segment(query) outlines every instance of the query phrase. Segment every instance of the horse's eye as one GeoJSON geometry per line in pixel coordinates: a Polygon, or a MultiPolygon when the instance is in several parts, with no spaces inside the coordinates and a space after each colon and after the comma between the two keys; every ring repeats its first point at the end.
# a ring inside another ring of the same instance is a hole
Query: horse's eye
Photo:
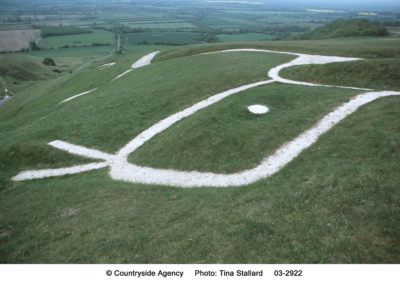
{"type": "Polygon", "coordinates": [[[264,114],[268,112],[269,112],[269,108],[265,106],[256,104],[257,105],[254,105],[248,106],[248,110],[253,113],[256,114],[264,114]]]}

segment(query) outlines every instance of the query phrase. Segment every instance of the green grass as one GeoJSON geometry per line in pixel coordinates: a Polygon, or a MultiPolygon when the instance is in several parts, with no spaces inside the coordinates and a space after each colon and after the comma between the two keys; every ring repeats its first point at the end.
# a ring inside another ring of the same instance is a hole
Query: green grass
{"type": "Polygon", "coordinates": [[[325,115],[361,91],[287,85],[276,83],[272,85],[258,87],[235,95],[231,98],[209,107],[203,111],[191,116],[180,123],[176,124],[136,151],[130,157],[130,162],[141,165],[159,168],[170,168],[191,171],[233,173],[256,167],[262,159],[272,153],[285,143],[293,139],[312,126],[325,115]],[[247,105],[260,104],[268,106],[270,112],[264,115],[254,115],[247,110],[247,105]]]}
{"type": "Polygon", "coordinates": [[[98,30],[94,30],[92,33],[75,35],[71,35],[57,36],[46,37],[41,40],[40,45],[41,48],[49,49],[53,48],[55,49],[60,48],[67,45],[70,47],[75,46],[79,47],[82,46],[89,46],[94,43],[101,44],[107,44],[114,45],[115,41],[113,33],[106,31],[98,30]]]}
{"type": "Polygon", "coordinates": [[[160,61],[178,57],[196,54],[203,52],[220,50],[230,48],[247,48],[247,47],[276,50],[280,50],[312,54],[329,55],[355,57],[368,58],[396,58],[400,57],[400,52],[398,47],[400,43],[400,38],[365,37],[358,38],[331,39],[327,40],[291,41],[248,42],[236,43],[222,43],[210,45],[196,45],[167,50],[160,54],[155,60],[160,61]]]}
{"type": "Polygon", "coordinates": [[[267,34],[255,33],[246,33],[244,34],[231,34],[233,35],[225,34],[221,34],[217,36],[220,42],[233,42],[252,41],[270,40],[273,36],[267,34]]]}
{"type": "Polygon", "coordinates": [[[273,13],[275,14],[270,14],[266,17],[263,17],[257,18],[257,22],[265,24],[292,24],[299,23],[299,16],[295,14],[291,13],[286,14],[280,13],[273,13]]]}
{"type": "Polygon", "coordinates": [[[135,53],[127,56],[116,56],[105,61],[95,63],[88,69],[70,74],[60,77],[53,81],[45,82],[39,82],[34,86],[35,92],[32,92],[30,89],[20,92],[0,114],[0,120],[5,120],[13,117],[20,112],[27,114],[38,111],[40,112],[44,110],[49,113],[54,111],[54,107],[62,100],[86,90],[101,86],[107,83],[121,73],[129,69],[133,63],[146,53],[135,53]],[[108,62],[118,62],[114,66],[104,69],[97,68],[100,64],[108,62]]]}
{"type": "Polygon", "coordinates": [[[150,22],[150,23],[145,22],[147,23],[131,23],[128,25],[132,28],[136,28],[155,29],[192,29],[197,27],[192,24],[190,23],[172,22],[163,22],[157,23],[159,22],[154,23],[150,22]]]}
{"type": "Polygon", "coordinates": [[[3,95],[4,89],[6,88],[13,93],[15,93],[23,90],[34,81],[44,80],[57,77],[57,74],[52,71],[58,67],[50,67],[46,65],[42,64],[42,59],[26,55],[14,54],[5,54],[0,56],[0,89],[1,87],[0,95],[3,95]]]}
{"type": "Polygon", "coordinates": [[[91,33],[93,32],[89,29],[85,29],[74,26],[40,26],[41,34],[44,37],[58,36],[69,35],[74,35],[91,33]]]}
{"type": "MultiPolygon", "coordinates": [[[[201,56],[178,59],[170,63],[155,64],[131,73],[115,82],[108,82],[113,78],[124,71],[143,54],[138,53],[124,58],[120,58],[114,66],[103,70],[95,68],[60,78],[50,84],[36,85],[36,91],[33,95],[28,90],[19,94],[0,114],[0,121],[8,120],[17,114],[21,114],[14,122],[18,121],[22,124],[29,116],[43,116],[53,113],[47,120],[40,120],[34,121],[36,126],[25,132],[25,138],[31,134],[35,137],[39,132],[42,138],[51,139],[59,139],[82,145],[92,145],[96,148],[111,152],[116,151],[139,133],[161,119],[213,94],[241,85],[266,79],[266,72],[270,66],[275,66],[294,57],[284,55],[268,55],[249,53],[239,55],[231,54],[201,56]],[[89,95],[59,106],[58,102],[79,93],[96,87],[101,87],[89,95]],[[70,112],[77,113],[73,117],[69,116],[70,112]],[[208,72],[198,72],[199,68],[208,72]],[[181,82],[176,80],[176,76],[180,78],[181,82]],[[83,137],[80,133],[86,133],[83,137]]],[[[14,133],[18,136],[19,130],[15,129],[14,133]]],[[[10,132],[8,137],[14,136],[10,132]]]]}
{"type": "Polygon", "coordinates": [[[331,22],[325,24],[325,25],[306,32],[304,34],[298,35],[293,38],[298,39],[323,39],[343,37],[371,36],[385,36],[389,34],[382,24],[376,22],[372,22],[366,19],[362,18],[355,18],[353,19],[338,19],[331,22]]]}
{"type": "MultiPolygon", "coordinates": [[[[43,58],[47,57],[62,58],[76,58],[73,59],[82,62],[115,52],[115,46],[91,46],[87,47],[63,48],[60,49],[32,51],[23,54],[30,55],[43,58]]],[[[147,45],[123,45],[123,47],[127,53],[142,52],[150,52],[156,50],[161,50],[166,48],[168,46],[159,45],[155,46],[147,45]]]]}
{"type": "Polygon", "coordinates": [[[199,43],[191,38],[197,37],[200,34],[189,32],[143,32],[139,33],[129,33],[123,34],[128,44],[138,44],[146,42],[146,43],[151,44],[159,43],[166,44],[173,44],[177,45],[190,44],[199,43]]]}
{"type": "MultiPolygon", "coordinates": [[[[389,97],[367,104],[345,119],[279,172],[271,177],[247,186],[232,188],[195,188],[191,189],[126,183],[112,180],[105,169],[75,175],[31,181],[13,182],[9,178],[25,169],[54,168],[84,163],[88,160],[50,147],[45,143],[58,139],[113,153],[142,131],[161,119],[214,94],[236,86],[265,79],[268,68],[292,60],[292,56],[250,53],[212,54],[204,56],[183,57],[204,51],[232,47],[264,47],[321,54],[371,57],[365,64],[386,64],[389,59],[398,57],[398,40],[356,40],[204,45],[164,50],[153,64],[135,71],[111,83],[110,79],[124,71],[146,52],[117,56],[103,62],[98,62],[78,72],[51,80],[41,81],[21,92],[0,110],[0,263],[400,263],[400,249],[399,174],[400,146],[399,97],[389,97]],[[61,100],[92,87],[99,87],[97,91],[59,106],[61,100]],[[101,70],[96,66],[111,61],[118,62],[114,66],[101,70]],[[75,211],[75,215],[65,216],[67,211],[75,211]]],[[[161,164],[187,170],[193,167],[227,172],[250,166],[263,156],[258,151],[270,152],[281,143],[311,125],[334,107],[352,96],[356,91],[271,84],[234,95],[182,121],[146,144],[134,158],[150,164],[154,158],[161,164]],[[255,118],[244,109],[251,103],[261,103],[271,107],[271,113],[255,118]],[[165,153],[170,150],[171,161],[155,155],[145,158],[153,149],[165,153]],[[211,139],[206,135],[212,135],[228,142],[226,149],[211,139]],[[220,153],[215,164],[207,162],[208,152],[220,153]],[[159,146],[162,140],[177,144],[159,146]],[[244,132],[250,141],[240,137],[239,132],[244,132]],[[249,146],[239,151],[242,142],[249,146]]],[[[348,73],[358,82],[358,74],[348,73]]]]}
{"type": "Polygon", "coordinates": [[[24,55],[9,54],[5,54],[0,56],[0,76],[21,81],[32,81],[48,79],[54,77],[54,72],[52,72],[52,68],[48,66],[43,64],[41,59],[35,57],[24,55]]]}
{"type": "Polygon", "coordinates": [[[243,188],[209,189],[183,189],[155,186],[146,186],[110,181],[105,170],[67,177],[18,183],[1,192],[2,231],[7,233],[1,240],[2,262],[13,263],[237,263],[399,263],[399,234],[396,226],[399,222],[398,204],[399,196],[397,189],[400,181],[396,174],[398,167],[400,136],[399,123],[390,123],[398,117],[397,106],[399,99],[388,98],[363,108],[321,139],[285,169],[271,178],[243,188]],[[80,208],[79,214],[62,218],[63,212],[70,208],[80,208]],[[178,196],[174,201],[169,200],[170,195],[178,196]],[[377,117],[376,112],[384,114],[377,117]]]}
{"type": "Polygon", "coordinates": [[[115,51],[115,46],[91,46],[87,47],[64,48],[56,49],[52,49],[54,50],[48,49],[44,50],[32,51],[25,53],[27,54],[39,57],[71,57],[94,56],[99,56],[107,54],[111,52],[115,51]]]}
{"type": "Polygon", "coordinates": [[[384,90],[400,90],[400,58],[391,58],[389,59],[370,59],[361,61],[336,64],[313,66],[298,66],[283,70],[281,76],[295,80],[335,85],[342,85],[375,89],[384,90]]]}

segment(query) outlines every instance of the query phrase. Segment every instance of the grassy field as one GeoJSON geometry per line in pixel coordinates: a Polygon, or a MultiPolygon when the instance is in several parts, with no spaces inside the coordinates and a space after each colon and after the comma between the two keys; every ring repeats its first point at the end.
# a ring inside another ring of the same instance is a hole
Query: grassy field
{"type": "Polygon", "coordinates": [[[233,35],[227,34],[221,34],[217,36],[220,42],[235,42],[252,41],[256,41],[269,40],[273,38],[273,35],[264,34],[258,33],[246,33],[244,34],[231,34],[233,35]]]}
{"type": "Polygon", "coordinates": [[[250,46],[263,49],[278,50],[311,54],[330,55],[341,56],[367,58],[396,58],[400,57],[400,51],[398,47],[400,43],[400,38],[363,37],[357,38],[347,38],[323,40],[311,40],[303,41],[299,40],[293,41],[246,42],[236,43],[222,43],[210,45],[200,45],[181,47],[163,52],[154,60],[160,61],[178,57],[191,55],[207,51],[215,51],[230,48],[244,48],[250,46]]]}
{"type": "Polygon", "coordinates": [[[0,56],[0,95],[5,96],[5,88],[12,93],[16,93],[25,89],[34,82],[53,78],[57,77],[57,73],[53,72],[58,68],[48,66],[43,64],[41,59],[32,56],[11,54],[5,54],[0,56]]]}
{"type": "Polygon", "coordinates": [[[294,68],[283,70],[281,74],[282,76],[296,80],[335,85],[344,85],[368,88],[382,90],[400,90],[400,60],[399,56],[394,58],[376,59],[369,59],[351,63],[337,64],[333,64],[329,66],[312,66],[302,67],[298,66],[294,68]]]}
{"type": "MultiPolygon", "coordinates": [[[[337,125],[278,173],[269,178],[247,186],[224,188],[183,188],[125,183],[112,180],[105,169],[69,176],[14,183],[9,179],[23,169],[57,168],[79,164],[90,161],[47,146],[48,141],[59,139],[112,153],[154,123],[207,97],[235,86],[266,79],[268,68],[291,60],[294,56],[251,53],[216,54],[192,56],[201,52],[233,47],[258,47],[324,54],[366,57],[365,65],[384,64],[398,56],[398,39],[382,40],[370,39],[222,44],[172,48],[162,51],[152,65],[133,71],[117,81],[109,82],[147,52],[116,56],[91,65],[81,71],[46,81],[41,81],[19,93],[0,110],[0,262],[5,263],[399,263],[400,247],[398,174],[400,151],[399,97],[388,97],[366,105],[337,125]],[[96,91],[62,105],[58,104],[61,100],[98,86],[96,91]],[[114,66],[104,69],[97,68],[101,63],[116,62],[114,66]]],[[[282,143],[312,125],[322,116],[359,92],[351,90],[289,86],[276,83],[234,95],[187,118],[156,137],[129,158],[141,164],[175,168],[235,172],[251,166],[282,143]],[[245,111],[248,104],[265,104],[271,108],[271,113],[257,117],[245,111]]],[[[346,63],[322,66],[339,73],[349,67],[346,63]]],[[[397,78],[395,74],[384,79],[389,86],[395,86],[397,78]]],[[[364,84],[356,71],[348,74],[357,83],[364,84]]],[[[300,76],[302,70],[293,69],[291,76],[300,76]]],[[[382,77],[371,78],[378,87],[382,77]]]]}
{"type": "Polygon", "coordinates": [[[190,23],[174,22],[157,22],[155,23],[130,23],[129,26],[133,28],[156,29],[193,29],[197,27],[190,23]]]}
{"type": "Polygon", "coordinates": [[[359,91],[351,90],[306,87],[283,85],[278,83],[249,90],[226,101],[216,104],[170,128],[133,153],[130,158],[131,163],[158,168],[169,168],[192,171],[229,173],[233,173],[256,167],[262,159],[276,151],[280,146],[296,137],[305,130],[310,128],[327,113],[346,101],[351,97],[359,93],[359,91]],[[268,106],[270,113],[264,116],[256,116],[248,111],[246,107],[254,104],[260,104],[268,106]],[[202,129],[202,132],[190,131],[194,129],[202,129]]]}
{"type": "Polygon", "coordinates": [[[145,42],[149,44],[161,43],[164,44],[174,44],[178,45],[189,44],[200,43],[192,38],[199,37],[199,33],[187,32],[142,32],[140,33],[129,33],[123,34],[126,40],[129,45],[140,44],[145,42]]]}
{"type": "Polygon", "coordinates": [[[114,34],[110,32],[106,31],[99,30],[95,30],[91,33],[85,34],[72,35],[58,36],[54,36],[43,38],[40,42],[40,47],[47,49],[55,49],[67,46],[71,47],[74,46],[78,47],[83,46],[90,46],[94,44],[105,44],[114,45],[115,43],[114,34]]]}

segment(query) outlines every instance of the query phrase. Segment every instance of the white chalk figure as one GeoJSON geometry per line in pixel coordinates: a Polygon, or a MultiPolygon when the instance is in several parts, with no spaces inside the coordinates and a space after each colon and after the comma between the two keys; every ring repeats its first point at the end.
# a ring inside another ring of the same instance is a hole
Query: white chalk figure
{"type": "Polygon", "coordinates": [[[248,109],[251,113],[256,114],[264,114],[268,112],[269,112],[269,108],[265,106],[257,104],[255,105],[248,106],[248,109]]]}
{"type": "MultiPolygon", "coordinates": [[[[361,106],[380,98],[388,96],[400,95],[400,92],[390,91],[374,92],[368,89],[348,87],[340,87],[370,91],[358,95],[326,115],[315,125],[292,140],[287,142],[272,154],[264,158],[258,166],[238,173],[226,174],[221,174],[209,172],[183,171],[138,166],[128,162],[128,156],[137,149],[156,135],[165,130],[182,119],[227,97],[251,88],[276,82],[299,85],[333,87],[328,85],[320,85],[304,82],[300,82],[284,79],[279,76],[279,71],[290,66],[309,64],[324,64],[334,62],[361,60],[357,58],[334,57],[254,49],[234,49],[217,52],[240,52],[244,51],[288,54],[298,56],[294,60],[271,69],[268,74],[271,79],[241,86],[217,94],[197,103],[162,120],[142,132],[114,154],[110,154],[57,140],[49,143],[50,146],[78,155],[103,161],[65,168],[25,171],[12,178],[13,181],[18,181],[74,174],[101,168],[110,167],[109,175],[112,179],[135,183],[150,184],[185,187],[222,187],[247,185],[269,177],[277,172],[289,163],[303,151],[317,141],[318,137],[329,130],[346,117],[357,110],[361,106]]],[[[155,55],[150,54],[143,62],[148,63],[155,55]]]]}

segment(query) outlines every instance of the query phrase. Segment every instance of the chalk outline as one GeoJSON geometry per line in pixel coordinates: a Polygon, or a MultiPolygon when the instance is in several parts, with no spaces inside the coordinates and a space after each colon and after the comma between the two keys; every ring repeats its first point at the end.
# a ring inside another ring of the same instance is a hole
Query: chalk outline
{"type": "MultiPolygon", "coordinates": [[[[216,94],[158,122],[138,135],[122,148],[114,155],[57,140],[50,142],[49,145],[70,153],[91,158],[104,160],[105,162],[88,164],[66,168],[29,171],[24,171],[11,179],[17,181],[72,174],[103,168],[110,166],[110,177],[115,180],[120,180],[135,183],[153,184],[184,187],[222,187],[247,185],[268,177],[274,174],[290,162],[304,150],[316,142],[319,136],[328,131],[339,122],[365,104],[386,96],[400,95],[400,92],[391,91],[371,92],[359,94],[348,102],[343,104],[325,116],[313,127],[307,130],[291,141],[285,144],[274,153],[268,156],[255,168],[232,174],[220,174],[194,171],[188,172],[137,166],[128,162],[128,156],[134,151],[157,134],[165,130],[175,123],[188,116],[229,96],[251,88],[276,82],[291,84],[311,86],[336,87],[363,90],[369,89],[340,86],[323,85],[289,80],[280,77],[279,73],[281,69],[297,65],[314,64],[360,60],[360,58],[352,58],[324,56],[256,49],[231,49],[214,52],[203,53],[205,54],[244,51],[275,53],[297,55],[297,58],[289,62],[270,69],[268,75],[273,79],[245,85],[216,94]]],[[[156,54],[148,59],[153,53],[140,58],[137,62],[146,57],[146,63],[139,66],[141,67],[149,64],[156,54]]]]}

